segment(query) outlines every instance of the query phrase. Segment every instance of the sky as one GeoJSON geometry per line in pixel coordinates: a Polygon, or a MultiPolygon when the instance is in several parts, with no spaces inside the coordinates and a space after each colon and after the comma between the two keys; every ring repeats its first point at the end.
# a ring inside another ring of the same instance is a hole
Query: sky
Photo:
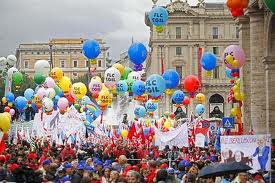
{"type": "MultiPolygon", "coordinates": [[[[120,54],[128,49],[131,43],[133,36],[134,40],[147,44],[149,39],[149,29],[144,22],[144,16],[145,12],[150,10],[153,4],[151,0],[0,0],[0,57],[15,53],[16,47],[21,43],[47,42],[51,38],[81,38],[92,39],[102,37],[110,48],[110,54],[112,58],[118,59],[120,54]]],[[[164,5],[170,2],[170,0],[159,0],[157,5],[164,5]]],[[[188,0],[189,4],[193,5],[197,4],[198,0],[188,0]]],[[[205,0],[205,2],[224,2],[224,0],[205,0]]]]}

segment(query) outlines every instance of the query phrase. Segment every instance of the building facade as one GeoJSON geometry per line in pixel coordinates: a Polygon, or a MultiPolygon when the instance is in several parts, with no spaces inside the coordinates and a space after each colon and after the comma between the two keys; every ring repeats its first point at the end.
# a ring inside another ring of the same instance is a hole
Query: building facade
{"type": "MultiPolygon", "coordinates": [[[[82,53],[82,45],[85,40],[81,38],[75,39],[52,39],[47,43],[42,43],[20,44],[16,51],[16,55],[18,59],[18,63],[17,65],[20,70],[31,76],[34,74],[34,65],[37,60],[47,60],[51,63],[52,67],[59,67],[64,71],[64,75],[74,79],[87,73],[88,73],[88,69],[89,63],[85,56],[82,53]]],[[[109,55],[108,50],[109,49],[106,44],[102,39],[96,39],[100,45],[101,49],[101,53],[97,59],[97,75],[103,76],[106,69],[107,60],[109,55]]]]}
{"type": "Polygon", "coordinates": [[[275,92],[274,94],[275,88],[275,15],[270,12],[265,5],[262,0],[250,0],[249,6],[245,13],[245,16],[239,18],[235,21],[240,25],[240,44],[246,52],[246,63],[243,68],[243,91],[247,94],[245,99],[243,116],[245,123],[253,128],[254,132],[259,134],[270,133],[274,139],[275,137],[275,92]]]}
{"type": "MultiPolygon", "coordinates": [[[[147,76],[154,73],[161,74],[162,68],[167,69],[176,69],[182,79],[191,74],[198,76],[199,70],[198,51],[200,47],[204,51],[208,51],[213,52],[218,57],[218,63],[216,69],[211,73],[202,71],[202,93],[204,93],[206,97],[206,110],[204,116],[206,118],[215,116],[213,112],[215,107],[217,107],[221,110],[219,117],[230,115],[231,104],[226,103],[230,87],[230,82],[225,75],[225,67],[221,58],[224,49],[228,46],[234,44],[238,44],[239,34],[238,28],[225,4],[211,3],[205,3],[202,1],[196,6],[191,6],[185,1],[177,0],[166,6],[169,16],[168,22],[162,33],[157,33],[155,29],[148,18],[148,13],[146,13],[145,20],[146,25],[150,27],[150,35],[149,46],[151,50],[151,59],[146,62],[146,72],[147,76]]],[[[165,96],[164,104],[159,106],[160,114],[166,111],[174,111],[170,96],[165,96]]],[[[192,110],[193,112],[196,102],[193,100],[186,110],[189,115],[192,110]]]]}

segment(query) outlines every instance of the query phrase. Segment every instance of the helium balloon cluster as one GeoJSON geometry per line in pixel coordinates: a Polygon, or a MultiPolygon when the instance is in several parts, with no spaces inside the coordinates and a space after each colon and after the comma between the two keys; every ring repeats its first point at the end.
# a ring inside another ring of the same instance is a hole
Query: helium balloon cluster
{"type": "Polygon", "coordinates": [[[248,6],[249,0],[227,0],[227,5],[230,10],[233,17],[239,17],[244,15],[244,11],[248,6]]]}

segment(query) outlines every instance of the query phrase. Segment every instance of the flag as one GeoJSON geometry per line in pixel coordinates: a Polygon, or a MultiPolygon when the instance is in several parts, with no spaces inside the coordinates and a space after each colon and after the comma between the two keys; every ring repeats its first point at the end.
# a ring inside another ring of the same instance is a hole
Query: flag
{"type": "Polygon", "coordinates": [[[135,123],[133,123],[128,134],[128,139],[133,140],[131,139],[135,136],[136,132],[135,123]]]}
{"type": "Polygon", "coordinates": [[[1,139],[0,148],[0,154],[2,154],[5,150],[6,148],[4,138],[1,139]]]}
{"type": "Polygon", "coordinates": [[[141,143],[144,144],[145,144],[145,138],[143,129],[142,125],[140,125],[140,129],[141,143]]]}

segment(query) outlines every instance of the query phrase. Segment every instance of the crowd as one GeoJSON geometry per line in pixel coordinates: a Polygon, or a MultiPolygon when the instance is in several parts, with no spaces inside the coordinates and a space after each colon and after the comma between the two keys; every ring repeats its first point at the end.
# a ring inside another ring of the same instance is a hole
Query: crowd
{"type": "Polygon", "coordinates": [[[173,147],[171,150],[168,146],[163,150],[159,150],[159,148],[154,146],[149,147],[143,144],[139,147],[129,144],[129,142],[121,140],[117,140],[115,144],[110,142],[92,143],[87,142],[79,146],[66,144],[61,146],[54,143],[51,144],[47,141],[42,141],[37,139],[33,146],[24,141],[16,145],[12,144],[7,145],[5,150],[0,157],[0,181],[5,182],[15,182],[38,183],[42,182],[65,183],[151,183],[155,182],[186,183],[203,182],[207,183],[218,182],[238,182],[242,183],[251,182],[265,182],[263,174],[257,173],[252,175],[245,172],[230,175],[218,178],[212,177],[206,179],[198,178],[198,173],[203,167],[220,161],[220,155],[211,144],[206,148],[197,148],[192,146],[188,148],[181,148],[173,147]]]}

